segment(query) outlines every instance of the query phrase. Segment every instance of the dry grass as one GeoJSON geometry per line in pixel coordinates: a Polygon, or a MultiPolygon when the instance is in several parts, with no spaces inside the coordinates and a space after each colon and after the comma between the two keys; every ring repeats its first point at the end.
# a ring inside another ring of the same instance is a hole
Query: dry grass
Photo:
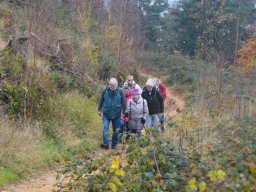
{"type": "Polygon", "coordinates": [[[39,153],[36,145],[40,136],[40,130],[38,125],[30,126],[26,126],[21,122],[14,122],[5,117],[1,117],[0,122],[0,166],[3,169],[0,175],[0,183],[3,185],[13,180],[12,178],[7,175],[14,175],[15,180],[31,172],[34,168],[42,166],[43,162],[42,158],[39,153]]]}
{"type": "Polygon", "coordinates": [[[0,159],[2,159],[14,155],[12,154],[16,154],[16,156],[22,157],[24,154],[34,152],[34,146],[40,136],[40,133],[38,125],[33,126],[29,126],[21,125],[24,123],[20,122],[16,122],[16,123],[9,120],[5,117],[4,117],[0,119],[0,159]]]}
{"type": "Polygon", "coordinates": [[[0,51],[4,49],[6,47],[7,43],[8,42],[4,42],[0,37],[0,51]]]}

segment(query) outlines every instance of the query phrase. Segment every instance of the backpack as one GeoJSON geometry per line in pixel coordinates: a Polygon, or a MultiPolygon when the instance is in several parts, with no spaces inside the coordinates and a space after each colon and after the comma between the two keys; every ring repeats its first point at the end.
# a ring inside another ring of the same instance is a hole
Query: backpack
{"type": "MultiPolygon", "coordinates": [[[[143,114],[144,112],[144,107],[145,103],[144,105],[145,99],[141,98],[143,99],[143,114]]],[[[131,105],[131,100],[130,102],[130,115],[132,110],[131,105]]]]}
{"type": "MultiPolygon", "coordinates": [[[[111,87],[107,86],[106,87],[104,90],[103,95],[106,93],[107,89],[111,89],[109,88],[111,87]]],[[[118,88],[120,96],[122,96],[122,90],[119,86],[118,88]]]]}

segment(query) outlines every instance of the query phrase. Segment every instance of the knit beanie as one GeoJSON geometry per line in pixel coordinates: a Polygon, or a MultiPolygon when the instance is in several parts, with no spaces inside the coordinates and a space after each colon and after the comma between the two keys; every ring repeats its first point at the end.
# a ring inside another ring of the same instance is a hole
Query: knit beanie
{"type": "Polygon", "coordinates": [[[154,87],[155,85],[155,83],[153,79],[148,79],[146,85],[147,86],[149,86],[154,87]]]}

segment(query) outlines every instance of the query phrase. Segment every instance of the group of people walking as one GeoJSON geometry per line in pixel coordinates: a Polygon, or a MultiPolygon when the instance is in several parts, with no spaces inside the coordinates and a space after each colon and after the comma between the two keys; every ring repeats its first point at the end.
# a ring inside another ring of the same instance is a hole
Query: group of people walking
{"type": "Polygon", "coordinates": [[[113,131],[112,140],[112,149],[115,149],[119,141],[121,141],[124,139],[128,140],[131,133],[135,134],[139,137],[141,136],[141,132],[145,126],[148,128],[156,128],[157,130],[160,125],[162,131],[164,131],[164,102],[166,98],[166,87],[162,84],[160,80],[156,78],[152,79],[148,79],[144,88],[142,89],[134,80],[132,75],[127,76],[127,80],[121,88],[118,85],[118,81],[114,78],[110,79],[108,87],[103,91],[99,102],[98,109],[98,113],[102,118],[104,126],[103,131],[103,142],[101,145],[102,148],[109,149],[110,145],[109,136],[109,131],[110,123],[112,122],[113,131]],[[127,138],[123,138],[125,127],[127,132],[126,137],[127,138]]]}

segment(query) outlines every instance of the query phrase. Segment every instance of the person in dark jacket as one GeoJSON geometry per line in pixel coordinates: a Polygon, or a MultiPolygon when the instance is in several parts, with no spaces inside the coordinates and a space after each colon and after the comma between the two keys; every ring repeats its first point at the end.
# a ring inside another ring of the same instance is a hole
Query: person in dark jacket
{"type": "Polygon", "coordinates": [[[146,124],[148,128],[157,127],[159,124],[159,119],[158,114],[164,112],[164,103],[162,95],[157,91],[155,87],[155,83],[153,79],[148,79],[147,84],[146,82],[146,87],[143,91],[142,96],[147,102],[149,111],[149,114],[146,121],[146,124]]]}
{"type": "MultiPolygon", "coordinates": [[[[167,90],[166,86],[162,83],[160,79],[156,78],[154,79],[155,81],[155,85],[156,89],[160,92],[163,98],[164,101],[164,103],[167,97],[167,90]]],[[[164,118],[164,113],[160,113],[158,116],[160,121],[162,133],[163,132],[165,131],[164,122],[165,116],[164,118]]]]}
{"type": "Polygon", "coordinates": [[[126,109],[126,100],[122,90],[118,87],[118,83],[116,79],[115,78],[111,78],[109,82],[109,86],[103,91],[98,107],[98,112],[99,116],[101,116],[103,112],[103,118],[102,116],[104,126],[103,133],[103,142],[101,145],[102,148],[109,149],[109,138],[108,133],[109,135],[109,130],[110,122],[112,122],[113,131],[112,142],[112,148],[115,149],[118,142],[118,129],[120,129],[120,124],[121,110],[125,111],[126,109]]]}

